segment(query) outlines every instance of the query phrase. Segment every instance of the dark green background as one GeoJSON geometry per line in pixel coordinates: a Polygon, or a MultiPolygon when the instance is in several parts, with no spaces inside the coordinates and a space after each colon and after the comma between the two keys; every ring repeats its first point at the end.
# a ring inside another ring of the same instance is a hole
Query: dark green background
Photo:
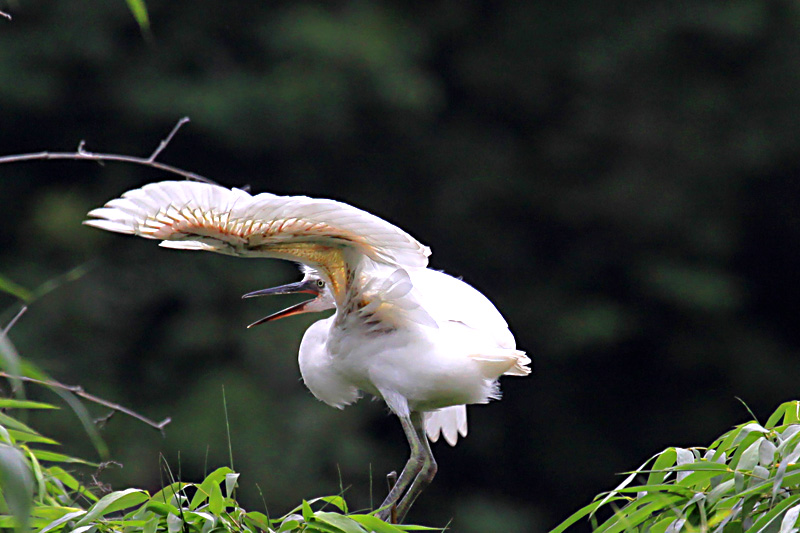
{"type": "MultiPolygon", "coordinates": [[[[471,1],[381,2],[148,1],[153,35],[144,39],[123,0],[37,1],[0,2],[15,20],[0,20],[0,154],[75,149],[82,138],[91,150],[147,156],[181,116],[193,119],[159,158],[233,187],[341,199],[394,222],[433,248],[432,267],[466,278],[496,303],[535,365],[532,377],[503,380],[504,400],[470,409],[470,435],[455,448],[435,445],[441,473],[411,512],[411,520],[465,532],[545,531],[667,445],[702,445],[748,416],[738,395],[762,418],[782,401],[797,398],[800,243],[800,5],[795,0],[486,2],[471,1]]],[[[251,509],[263,509],[257,483],[273,515],[283,514],[303,498],[336,493],[341,480],[354,507],[368,506],[371,477],[376,503],[384,496],[384,473],[405,463],[407,448],[399,426],[380,403],[364,401],[340,413],[315,400],[300,382],[295,355],[303,331],[315,318],[308,315],[247,331],[244,326],[289,301],[239,300],[242,293],[299,278],[292,265],[160,249],[152,242],[105,233],[79,225],[87,211],[131,188],[171,176],[138,166],[79,162],[39,162],[0,165],[0,274],[31,289],[80,264],[87,273],[34,302],[10,334],[20,352],[55,377],[157,418],[174,417],[166,436],[118,415],[103,429],[114,457],[125,465],[102,472],[103,482],[156,489],[162,482],[159,453],[182,478],[194,480],[228,460],[222,390],[225,386],[235,469],[242,471],[240,497],[251,509]]],[[[71,411],[41,419],[71,453],[94,454],[71,411]]],[[[14,298],[0,294],[4,324],[13,313],[14,298]]]]}

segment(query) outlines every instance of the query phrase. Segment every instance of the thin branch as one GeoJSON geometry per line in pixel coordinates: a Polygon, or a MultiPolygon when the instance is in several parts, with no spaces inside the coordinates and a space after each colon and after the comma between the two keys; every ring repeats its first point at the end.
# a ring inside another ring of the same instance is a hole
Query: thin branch
{"type": "Polygon", "coordinates": [[[9,331],[15,324],[18,320],[27,310],[27,306],[23,305],[14,317],[10,321],[2,331],[2,336],[7,336],[9,331]]]}
{"type": "Polygon", "coordinates": [[[18,379],[23,381],[56,388],[73,393],[84,399],[122,413],[138,420],[160,431],[164,436],[164,427],[172,421],[169,416],[160,422],[156,422],[118,404],[113,403],[86,392],[79,386],[70,386],[56,381],[48,380],[41,380],[24,376],[16,376],[0,371],[0,377],[12,379],[18,379]]]}
{"type": "Polygon", "coordinates": [[[0,17],[3,17],[9,19],[7,20],[12,20],[12,16],[8,13],[1,11],[0,12],[0,17]]]}
{"type": "Polygon", "coordinates": [[[58,160],[62,159],[73,160],[83,160],[99,162],[112,161],[143,165],[182,176],[188,179],[213,184],[217,184],[213,180],[191,172],[169,165],[154,160],[163,151],[183,124],[189,122],[188,116],[180,119],[170,133],[147,158],[117,154],[96,153],[85,150],[85,140],[80,142],[75,152],[43,152],[5,156],[0,157],[0,164],[38,160],[58,160]]]}
{"type": "Polygon", "coordinates": [[[153,162],[157,157],[166,147],[171,141],[174,136],[181,127],[186,123],[190,121],[188,116],[180,119],[173,128],[166,138],[161,141],[159,145],[154,151],[148,159],[149,162],[153,162]]]}

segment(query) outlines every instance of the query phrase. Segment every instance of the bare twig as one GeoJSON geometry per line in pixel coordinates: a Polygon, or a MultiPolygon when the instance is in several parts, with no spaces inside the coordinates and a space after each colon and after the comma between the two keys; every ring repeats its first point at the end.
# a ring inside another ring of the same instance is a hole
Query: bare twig
{"type": "Polygon", "coordinates": [[[165,426],[171,422],[171,418],[168,417],[160,422],[156,422],[118,404],[113,403],[86,392],[79,386],[74,386],[63,384],[59,382],[51,380],[41,380],[24,376],[16,376],[0,371],[0,377],[19,380],[55,388],[70,392],[84,399],[122,413],[138,420],[160,431],[163,435],[165,426]]]}
{"type": "Polygon", "coordinates": [[[182,117],[176,124],[166,138],[162,140],[157,148],[156,148],[148,159],[149,162],[153,162],[157,157],[166,147],[171,141],[174,136],[181,127],[186,123],[190,121],[189,117],[182,117]]]}
{"type": "Polygon", "coordinates": [[[1,11],[0,12],[0,17],[3,17],[9,19],[7,20],[12,20],[12,16],[8,13],[1,11]]]}
{"type": "Polygon", "coordinates": [[[2,335],[8,335],[8,333],[18,320],[27,310],[27,306],[23,305],[14,317],[13,317],[2,331],[2,335]]]}
{"type": "Polygon", "coordinates": [[[61,159],[94,161],[99,163],[110,161],[129,163],[147,166],[182,176],[188,179],[213,184],[217,184],[212,180],[192,172],[159,162],[155,160],[166,147],[183,124],[189,122],[189,117],[183,117],[177,123],[166,138],[160,142],[159,146],[146,158],[118,154],[96,153],[85,150],[85,141],[81,140],[75,152],[43,152],[13,155],[0,157],[0,164],[6,163],[39,160],[56,160],[61,159]]]}

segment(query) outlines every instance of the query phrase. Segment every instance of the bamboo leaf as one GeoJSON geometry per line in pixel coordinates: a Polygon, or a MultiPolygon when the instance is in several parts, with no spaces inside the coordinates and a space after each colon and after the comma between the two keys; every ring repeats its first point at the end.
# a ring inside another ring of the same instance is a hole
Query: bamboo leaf
{"type": "Polygon", "coordinates": [[[95,503],[81,519],[76,524],[76,526],[82,526],[100,517],[104,516],[113,512],[129,508],[142,503],[148,500],[149,496],[147,492],[139,489],[126,489],[128,490],[119,491],[108,494],[95,503]]]}
{"type": "Polygon", "coordinates": [[[764,533],[774,520],[775,520],[780,516],[791,506],[800,500],[800,494],[796,494],[777,504],[768,512],[760,516],[755,522],[752,527],[748,529],[748,533],[764,533]]]}
{"type": "Polygon", "coordinates": [[[368,533],[358,522],[356,522],[352,519],[337,513],[325,512],[320,511],[320,512],[315,513],[315,519],[335,527],[346,533],[368,533]]]}
{"type": "Polygon", "coordinates": [[[25,409],[59,409],[59,407],[46,403],[27,400],[21,400],[6,398],[0,398],[0,409],[10,408],[25,409]]]}
{"type": "Polygon", "coordinates": [[[795,533],[799,530],[796,526],[797,519],[800,514],[800,505],[797,505],[787,510],[782,521],[779,533],[795,533]]]}
{"type": "Polygon", "coordinates": [[[676,448],[670,447],[659,454],[653,465],[652,472],[648,475],[647,485],[657,485],[662,483],[668,473],[668,472],[664,470],[675,465],[677,458],[676,448]]]}
{"type": "Polygon", "coordinates": [[[96,463],[58,453],[45,450],[32,450],[32,455],[41,461],[45,461],[67,463],[85,464],[85,465],[96,467],[100,466],[96,463]]]}
{"type": "Polygon", "coordinates": [[[149,16],[147,10],[144,0],[126,0],[129,8],[133,15],[137,23],[142,31],[148,31],[150,26],[149,16]]]}
{"type": "Polygon", "coordinates": [[[20,525],[20,530],[26,530],[30,517],[30,511],[32,504],[33,480],[29,466],[22,452],[18,449],[6,444],[0,444],[0,487],[2,487],[2,495],[11,513],[20,525]]]}
{"type": "Polygon", "coordinates": [[[33,298],[32,292],[7,278],[0,275],[0,292],[4,292],[13,296],[27,303],[31,301],[33,298]]]}

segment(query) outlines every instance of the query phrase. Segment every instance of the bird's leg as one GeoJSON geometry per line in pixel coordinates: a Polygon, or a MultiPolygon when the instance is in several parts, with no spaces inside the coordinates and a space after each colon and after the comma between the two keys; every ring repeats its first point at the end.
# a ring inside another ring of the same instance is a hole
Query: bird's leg
{"type": "Polygon", "coordinates": [[[410,446],[411,452],[410,457],[405,466],[398,479],[381,505],[382,510],[377,513],[378,517],[385,521],[388,518],[393,515],[392,508],[401,497],[408,487],[412,484],[419,474],[423,467],[424,453],[422,450],[423,446],[427,446],[427,441],[420,442],[420,437],[415,428],[416,423],[422,424],[421,414],[415,413],[411,413],[409,417],[399,417],[410,446]]]}
{"type": "Polygon", "coordinates": [[[397,506],[397,522],[400,523],[404,520],[406,514],[416,499],[425,488],[431,483],[437,472],[438,467],[432,453],[424,428],[424,420],[421,414],[417,413],[412,413],[412,417],[417,414],[417,418],[411,418],[414,422],[414,428],[417,435],[417,440],[420,444],[420,448],[422,460],[421,469],[403,498],[397,506]]]}

